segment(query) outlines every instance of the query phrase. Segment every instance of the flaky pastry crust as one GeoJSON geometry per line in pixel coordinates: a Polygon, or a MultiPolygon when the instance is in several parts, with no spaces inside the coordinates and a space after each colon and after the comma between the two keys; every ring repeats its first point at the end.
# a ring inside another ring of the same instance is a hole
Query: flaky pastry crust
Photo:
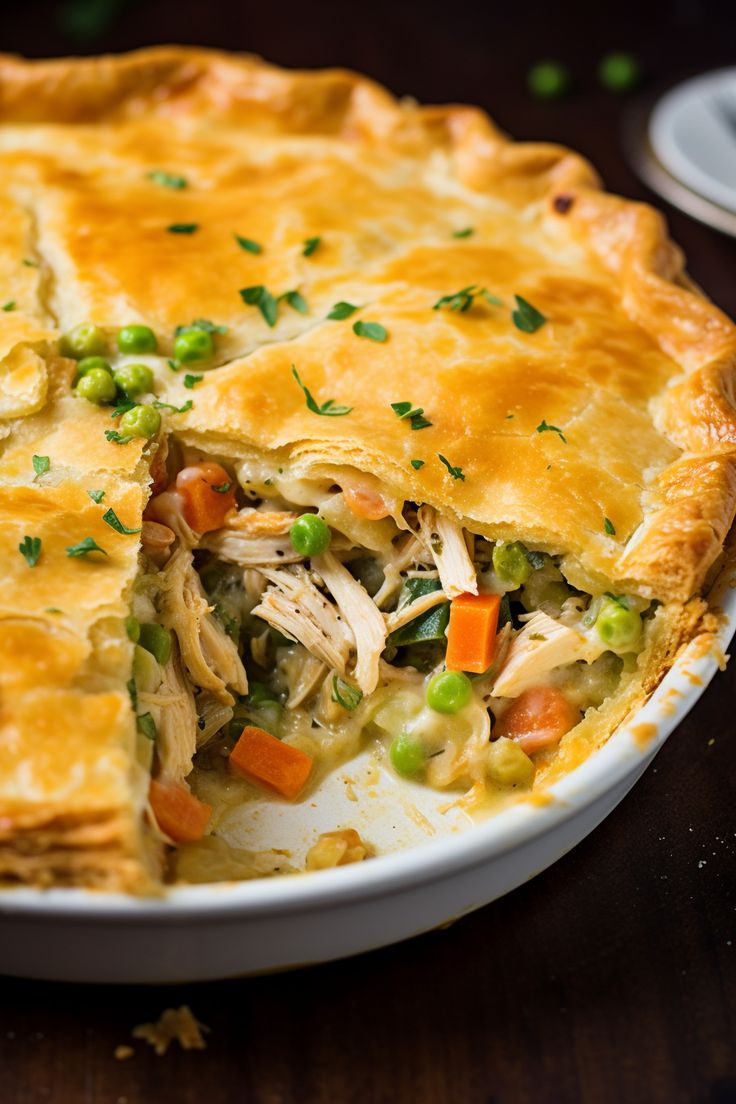
{"type": "MultiPolygon", "coordinates": [[[[68,396],[54,338],[84,318],[110,328],[143,320],[169,341],[175,326],[202,315],[229,327],[219,344],[221,363],[198,385],[192,410],[170,417],[175,434],[192,446],[230,460],[271,457],[306,477],[370,471],[397,496],[430,503],[492,539],[519,539],[563,557],[569,580],[596,594],[610,586],[662,601],[661,625],[631,693],[612,714],[589,724],[596,744],[659,679],[681,644],[695,633],[706,606],[697,596],[731,526],[736,502],[736,328],[690,285],[661,217],[651,208],[606,194],[586,161],[559,146],[509,142],[480,110],[463,106],[418,107],[347,71],[282,71],[253,58],[168,46],[117,57],[40,62],[0,57],[0,274],[16,309],[0,316],[0,513],[6,580],[0,615],[11,628],[0,740],[0,875],[37,879],[29,853],[53,849],[55,879],[114,885],[143,885],[150,870],[140,826],[146,786],[132,765],[133,717],[123,693],[130,654],[121,626],[136,568],[137,543],[106,531],[85,488],[98,485],[130,528],[139,526],[149,481],[140,443],[110,444],[102,432],[108,414],[68,396]],[[548,323],[534,334],[520,333],[510,322],[509,309],[478,301],[467,313],[431,308],[448,293],[482,285],[508,305],[519,294],[543,311],[548,323]],[[301,291],[307,314],[282,307],[274,330],[237,293],[245,285],[301,291]],[[352,406],[350,418],[316,418],[290,373],[293,364],[314,394],[352,406]],[[81,563],[64,556],[73,534],[95,536],[111,553],[104,562],[81,563]],[[27,531],[44,537],[46,571],[29,571],[14,549],[27,531]],[[403,399],[422,405],[432,425],[416,435],[394,416],[389,404],[403,399]],[[358,338],[351,327],[355,318],[380,321],[389,334],[384,344],[358,338]],[[49,708],[56,719],[55,736],[38,752],[33,718],[49,708]],[[80,731],[78,717],[112,709],[101,750],[94,723],[80,731]],[[362,308],[348,323],[325,320],[334,302],[346,300],[362,308]],[[178,190],[155,187],[150,172],[181,172],[188,185],[178,190]],[[235,233],[264,242],[260,255],[237,249],[235,233]],[[34,478],[31,457],[49,455],[50,474],[34,478]],[[306,258],[301,243],[320,235],[319,253],[306,258]],[[85,750],[105,768],[93,784],[85,750]],[[171,223],[194,224],[197,233],[168,234],[171,223]],[[95,876],[89,853],[106,853],[95,876]],[[59,844],[52,825],[72,825],[59,844]],[[454,479],[439,454],[465,475],[454,479]]],[[[190,397],[173,374],[161,397],[177,407],[190,397]]]]}

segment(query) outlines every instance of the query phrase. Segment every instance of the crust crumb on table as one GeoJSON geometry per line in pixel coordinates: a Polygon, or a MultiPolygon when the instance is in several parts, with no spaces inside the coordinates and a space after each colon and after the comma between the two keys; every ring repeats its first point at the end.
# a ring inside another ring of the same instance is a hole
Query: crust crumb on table
{"type": "Polygon", "coordinates": [[[153,1047],[157,1055],[161,1056],[165,1054],[171,1042],[177,1041],[183,1050],[205,1049],[206,1044],[201,1032],[210,1030],[203,1024],[198,1023],[187,1004],[175,1009],[165,1009],[156,1023],[144,1023],[133,1028],[132,1033],[133,1037],[143,1039],[153,1047]]]}
{"type": "Polygon", "coordinates": [[[135,1052],[133,1048],[126,1044],[122,1044],[115,1047],[113,1054],[115,1059],[121,1061],[125,1060],[133,1056],[135,1052]]]}

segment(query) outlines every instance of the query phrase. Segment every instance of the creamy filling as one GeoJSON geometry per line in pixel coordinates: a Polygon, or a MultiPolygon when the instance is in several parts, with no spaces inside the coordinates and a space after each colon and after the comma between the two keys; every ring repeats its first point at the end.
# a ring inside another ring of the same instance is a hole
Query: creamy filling
{"type": "MultiPolygon", "coordinates": [[[[391,501],[375,480],[351,471],[339,474],[340,482],[293,479],[285,466],[240,462],[237,469],[170,442],[154,466],[156,481],[142,531],[143,565],[133,596],[130,634],[136,640],[133,674],[141,758],[159,784],[179,786],[207,795],[212,774],[233,773],[260,789],[292,800],[310,791],[321,777],[371,739],[390,770],[429,786],[481,793],[530,789],[539,763],[549,761],[564,734],[616,692],[622,673],[633,670],[646,638],[647,604],[631,595],[583,593],[568,585],[556,557],[516,542],[496,543],[465,529],[428,506],[391,501]]],[[[151,803],[163,835],[180,843],[196,838],[173,828],[151,803]]],[[[328,841],[314,862],[353,849],[339,839],[328,841]]]]}

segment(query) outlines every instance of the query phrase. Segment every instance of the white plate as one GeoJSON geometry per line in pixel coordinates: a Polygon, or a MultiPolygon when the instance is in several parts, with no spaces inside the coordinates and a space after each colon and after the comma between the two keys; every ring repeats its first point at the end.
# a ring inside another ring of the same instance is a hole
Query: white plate
{"type": "Polygon", "coordinates": [[[736,212],[736,67],[716,71],[689,80],[666,93],[653,110],[649,125],[649,137],[655,155],[670,174],[694,191],[731,212],[736,212]]]}
{"type": "MultiPolygon", "coordinates": [[[[0,972],[17,976],[88,982],[179,982],[250,974],[331,960],[396,942],[457,918],[492,901],[542,871],[582,840],[622,799],[718,670],[717,657],[692,646],[685,650],[648,703],[597,752],[548,791],[548,804],[518,804],[479,824],[470,824],[462,814],[442,815],[437,797],[417,786],[383,778],[375,797],[360,796],[360,760],[353,761],[321,796],[318,806],[271,806],[264,829],[298,852],[316,832],[346,821],[386,848],[402,848],[364,863],[302,876],[170,889],[162,899],[140,899],[84,891],[15,889],[0,892],[0,972]],[[356,780],[357,803],[345,797],[345,774],[356,780]]],[[[724,651],[736,628],[736,596],[725,574],[711,596],[725,613],[718,641],[724,651]]],[[[241,829],[232,824],[233,837],[242,841],[241,829]]]]}

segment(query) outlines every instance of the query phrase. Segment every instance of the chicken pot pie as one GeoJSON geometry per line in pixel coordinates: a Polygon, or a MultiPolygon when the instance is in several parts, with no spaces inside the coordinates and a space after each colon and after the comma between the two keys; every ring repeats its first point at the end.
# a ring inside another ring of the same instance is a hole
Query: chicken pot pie
{"type": "MultiPolygon", "coordinates": [[[[266,788],[277,802],[311,799],[323,775],[369,741],[384,768],[474,805],[541,787],[593,751],[654,688],[684,643],[714,628],[703,593],[735,511],[734,326],[690,284],[657,213],[604,193],[584,160],[554,145],[513,145],[477,109],[400,103],[368,80],[340,71],[287,73],[251,58],[174,47],[111,58],[45,62],[0,58],[0,273],[0,508],[3,557],[0,755],[0,879],[145,891],[171,870],[196,879],[258,873],[258,861],[225,854],[218,835],[217,779],[242,801],[266,788]]],[[[322,838],[307,864],[316,867],[364,858],[371,849],[346,829],[322,838]]]]}

